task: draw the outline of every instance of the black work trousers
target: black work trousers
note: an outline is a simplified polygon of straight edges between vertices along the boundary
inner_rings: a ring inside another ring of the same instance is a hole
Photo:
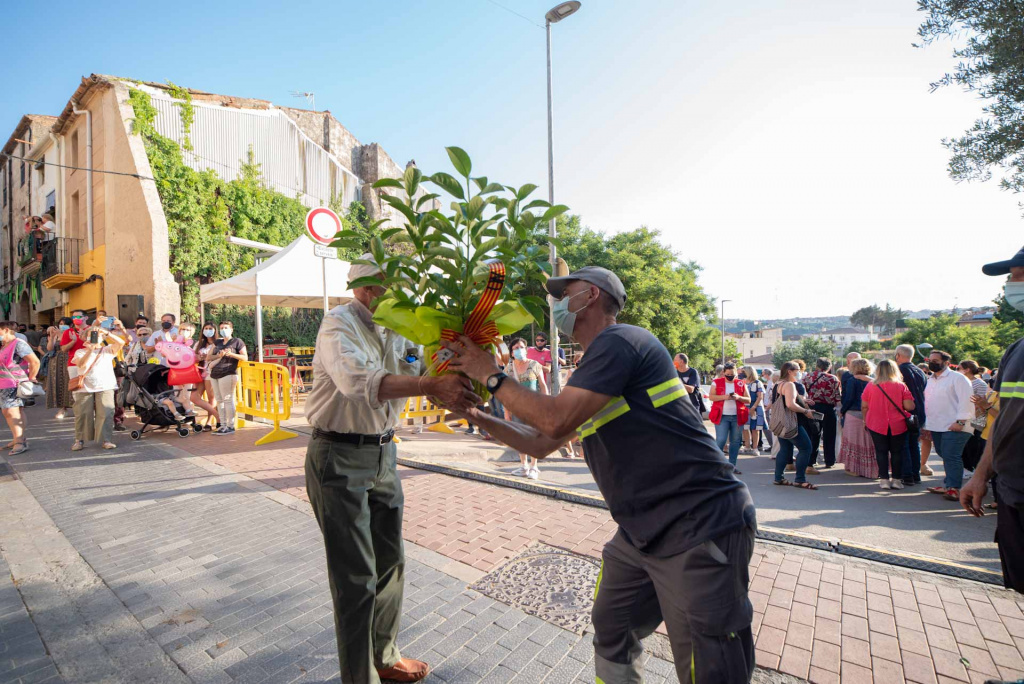
[[[311,505],[324,537],[329,582],[334,608],[334,617],[342,682],[349,684],[380,684],[377,668],[391,668],[401,657],[396,644],[404,590],[404,554],[402,538],[403,494],[397,471],[395,443],[358,445],[331,441],[315,435],[309,442],[305,466],[306,485]]]
[[[679,681],[700,684],[744,684],[750,681],[754,668],[754,650],[751,626],[753,608],[748,598],[749,562],[753,552],[755,532],[748,526],[675,555],[662,558],[640,552],[628,542],[621,530],[604,546],[601,573],[595,593],[593,615],[596,676],[605,684],[632,684],[643,680],[638,660],[642,652],[641,640],[653,632],[663,620],[666,625]]]

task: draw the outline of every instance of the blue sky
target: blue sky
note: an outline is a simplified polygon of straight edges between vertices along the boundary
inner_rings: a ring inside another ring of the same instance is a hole
[[[939,141],[968,127],[981,109],[976,99],[951,89],[929,94],[927,84],[952,67],[949,45],[912,49],[920,17],[913,0],[863,0],[855,4],[805,0],[709,2],[654,0],[638,3],[585,0],[580,12],[554,27],[556,200],[570,206],[590,227],[612,233],[643,225],[658,229],[681,257],[703,265],[702,283],[712,296],[730,299],[725,315],[752,318],[845,314],[871,302],[915,309],[987,304],[1002,282],[980,275],[980,263],[1011,256],[1024,242],[1018,197],[999,191],[994,183],[956,185],[944,173],[947,156]],[[475,171],[509,184],[532,182],[546,188],[544,31],[487,0],[361,2],[313,0],[161,3],[157,12],[126,2],[73,3],[60,0],[46,4],[44,37],[0,61],[0,136],[5,139],[23,113],[59,113],[83,74],[105,73],[302,106],[289,92],[307,89],[363,142],[379,142],[401,164],[413,157],[424,171],[448,169],[443,146],[457,144],[472,154]],[[33,27],[43,20],[37,4],[20,2],[5,11],[8,26]],[[554,0],[500,0],[540,24]]]

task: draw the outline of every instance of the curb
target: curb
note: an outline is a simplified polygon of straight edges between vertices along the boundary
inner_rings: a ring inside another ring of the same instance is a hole
[[[1003,587],[1003,580],[1001,573],[948,560],[903,552],[898,552],[871,546],[768,527],[759,526],[756,538],[762,541],[793,545],[886,564]],[[567,502],[609,510],[607,505],[601,496],[584,494],[578,491],[501,475],[450,466],[398,456],[397,463],[407,467],[514,489]]]

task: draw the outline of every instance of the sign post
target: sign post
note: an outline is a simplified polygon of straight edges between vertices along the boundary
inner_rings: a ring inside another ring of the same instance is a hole
[[[307,235],[314,243],[314,254],[322,259],[323,299],[324,313],[329,312],[329,303],[326,274],[326,262],[328,258],[337,259],[337,249],[327,246],[334,240],[334,236],[343,229],[341,220],[333,210],[325,207],[317,207],[308,212],[305,222]]]

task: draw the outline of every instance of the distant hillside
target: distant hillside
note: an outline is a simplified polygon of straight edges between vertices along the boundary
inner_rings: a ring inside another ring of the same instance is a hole
[[[761,320],[757,321],[741,319],[726,319],[726,332],[739,332],[752,331],[764,328],[770,328],[783,327],[783,335],[801,335],[836,328],[850,326],[849,316],[833,316],[831,317],[819,317]]]

